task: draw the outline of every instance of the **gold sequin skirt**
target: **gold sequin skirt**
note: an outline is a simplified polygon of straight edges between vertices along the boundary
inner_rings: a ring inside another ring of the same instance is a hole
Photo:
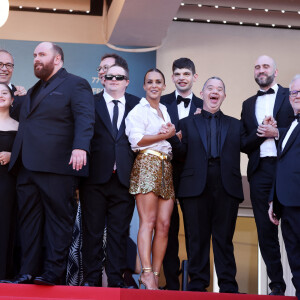
[[[129,192],[134,195],[140,193],[144,194],[152,192],[166,200],[171,199],[175,199],[172,175],[172,167],[171,162],[166,160],[162,161],[158,156],[151,154],[145,154],[139,153],[136,158],[131,172],[130,183],[130,187]],[[163,162],[164,166],[161,166]]]

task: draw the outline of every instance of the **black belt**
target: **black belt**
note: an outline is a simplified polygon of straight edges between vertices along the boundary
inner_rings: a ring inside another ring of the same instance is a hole
[[[275,156],[268,156],[266,157],[261,157],[260,160],[265,161],[271,161],[272,162],[277,160],[277,157]]]
[[[220,161],[220,157],[216,157],[218,158],[209,158],[208,160],[208,164],[211,165],[218,163],[219,165]]]

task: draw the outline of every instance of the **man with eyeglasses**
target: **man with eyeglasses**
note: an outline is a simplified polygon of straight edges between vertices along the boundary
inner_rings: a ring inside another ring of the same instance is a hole
[[[282,87],[276,83],[276,79],[278,72],[275,61],[270,56],[262,55],[256,60],[254,68],[254,78],[260,89],[257,94],[244,101],[241,115],[244,131],[242,151],[246,153],[249,159],[247,171],[248,180],[250,185],[250,195],[257,229],[259,245],[261,253],[267,268],[267,273],[270,280],[269,286],[271,290],[270,295],[284,295],[286,287],[283,277],[283,273],[278,235],[278,228],[269,221],[267,212],[269,207],[268,200],[273,183],[275,174],[277,157],[276,144],[279,137],[290,124],[293,116],[293,110],[288,100],[289,93],[288,89]],[[277,123],[277,127],[272,123],[273,117]]]
[[[107,242],[106,251],[107,255],[105,267],[109,287],[129,288],[125,284],[122,276],[126,266],[126,242],[128,231],[134,208],[134,199],[129,193],[129,182],[134,156],[125,133],[125,119],[128,113],[139,101],[138,97],[124,93],[129,83],[129,73],[126,61],[121,65],[115,64],[108,69],[103,81],[104,91],[94,96],[95,102],[95,123],[94,136],[91,143],[90,172],[89,177],[80,184],[80,196],[82,208],[83,234],[83,252],[84,286],[98,286],[101,276],[101,243],[106,219],[107,233]]]
[[[296,295],[300,300],[300,193],[299,189],[300,181],[300,163],[299,159],[300,153],[300,127],[299,123],[300,119],[300,73],[293,78],[290,87],[290,102],[294,112],[294,120],[288,130],[281,136],[278,147],[278,159],[274,186],[270,198],[269,218],[274,225],[279,226],[279,220],[281,217],[281,227],[289,262],[293,277],[292,281],[296,289]]]
[[[14,119],[18,120],[20,109],[20,105],[23,99],[19,96],[23,96],[26,95],[26,91],[24,87],[20,86],[16,86],[11,83],[11,79],[13,74],[14,68],[14,60],[12,54],[7,51],[8,50],[0,49],[0,83],[4,83],[8,85],[12,90],[14,94],[14,102],[10,110],[10,114]]]
[[[117,54],[115,53],[110,53],[102,56],[101,59],[99,66],[100,67],[97,67],[98,76],[103,87],[105,88],[105,76],[107,72],[107,71],[112,65],[116,64],[125,67],[123,68],[128,68],[128,65],[125,59]]]

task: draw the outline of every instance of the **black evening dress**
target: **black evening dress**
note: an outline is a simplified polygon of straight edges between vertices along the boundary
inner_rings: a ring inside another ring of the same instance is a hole
[[[9,164],[3,165],[0,164],[0,245],[0,279],[4,279],[10,276],[12,265],[13,246],[14,238],[14,230],[16,227],[16,218],[14,213],[15,211],[16,187],[16,180],[14,176],[8,172],[8,168]],[[17,131],[0,131],[0,152],[4,151],[11,152],[13,144]]]

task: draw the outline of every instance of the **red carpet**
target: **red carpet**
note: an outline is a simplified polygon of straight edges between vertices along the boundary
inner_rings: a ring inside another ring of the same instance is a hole
[[[60,286],[49,287],[47,286],[25,285],[5,284],[0,284],[0,300],[56,300],[61,299],[84,300],[183,300],[207,300],[255,300],[297,300],[296,297],[293,297],[267,296],[232,294],[205,293],[191,292],[161,291],[130,290],[115,288],[104,288],[82,287]]]

